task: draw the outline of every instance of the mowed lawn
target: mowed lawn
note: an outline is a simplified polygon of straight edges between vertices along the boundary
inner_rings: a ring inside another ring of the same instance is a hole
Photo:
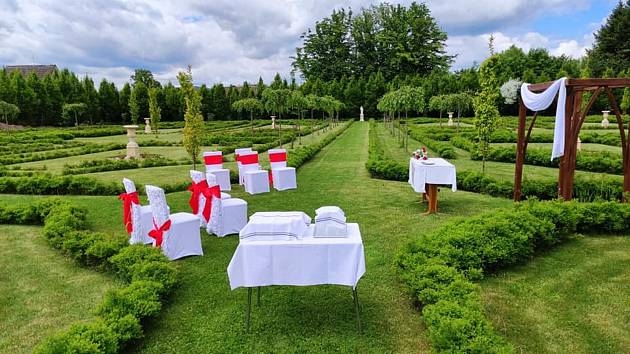
[[[0,353],[30,353],[35,346],[48,336],[71,323],[91,318],[92,311],[105,292],[119,283],[114,277],[80,267],[51,248],[42,235],[42,228],[29,226],[0,225],[0,302]]]
[[[593,237],[577,237],[565,244],[537,257],[526,264],[486,278],[482,283],[483,297],[487,315],[491,318],[497,330],[516,346],[518,353],[630,353],[630,237],[612,236]]]

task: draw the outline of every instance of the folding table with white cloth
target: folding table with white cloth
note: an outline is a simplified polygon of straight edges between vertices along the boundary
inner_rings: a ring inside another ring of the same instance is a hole
[[[246,327],[249,332],[252,288],[258,287],[258,303],[260,303],[260,287],[278,285],[305,286],[329,284],[351,286],[359,333],[361,331],[360,308],[357,292],[357,283],[365,272],[365,262],[364,249],[359,224],[347,223],[347,237],[326,237],[315,235],[315,224],[310,223],[310,217],[300,212],[269,212],[267,213],[255,213],[246,227],[241,230],[241,239],[227,269],[231,289],[242,287],[248,287],[248,299],[246,317]]]
[[[409,182],[416,193],[423,193],[423,198],[427,199],[429,203],[427,214],[437,213],[438,185],[451,185],[453,193],[457,190],[456,179],[456,167],[442,158],[430,158],[426,160],[411,158],[409,165]]]

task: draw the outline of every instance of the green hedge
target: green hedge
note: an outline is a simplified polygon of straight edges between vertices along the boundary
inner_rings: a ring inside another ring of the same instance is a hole
[[[432,138],[430,134],[426,133],[423,129],[419,129],[415,128],[410,130],[410,136],[414,139],[425,145],[429,149],[434,152],[439,156],[446,159],[455,159],[457,156],[453,147],[450,143],[442,141],[436,140]]]
[[[406,181],[408,178],[408,166],[393,160],[387,158],[381,145],[382,143],[379,138],[376,129],[376,124],[374,120],[370,120],[368,159],[366,163],[366,167],[373,178],[392,180]]]
[[[176,268],[162,253],[159,249],[142,245],[128,245],[126,238],[116,238],[86,230],[85,213],[68,202],[59,199],[51,198],[24,207],[0,207],[0,223],[27,224],[44,224],[44,235],[52,246],[80,264],[115,273],[126,283],[124,287],[108,291],[94,312],[95,318],[87,322],[77,323],[45,340],[35,349],[35,353],[116,353],[122,350],[125,343],[142,336],[141,321],[145,321],[158,313],[164,298],[176,284],[177,276]]]
[[[590,204],[553,202],[531,202],[516,206],[514,210],[494,211],[470,218],[453,221],[426,235],[420,237],[398,254],[397,263],[401,271],[401,276],[420,305],[431,343],[435,352],[454,353],[512,353],[515,349],[495,332],[489,320],[485,317],[480,295],[479,286],[471,281],[482,279],[485,273],[492,272],[527,260],[537,253],[562,242],[575,233],[603,232],[614,233],[627,233],[630,223],[630,205],[611,202]]]

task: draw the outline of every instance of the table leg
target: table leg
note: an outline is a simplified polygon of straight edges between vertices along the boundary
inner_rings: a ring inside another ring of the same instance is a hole
[[[251,308],[252,288],[250,287],[248,287],[247,303],[246,318],[246,332],[249,332],[250,328],[250,320]]]
[[[360,307],[356,286],[352,291],[354,304],[355,308],[355,312],[357,320],[357,325],[358,333],[362,335],[362,329],[360,313]]]
[[[428,200],[428,204],[429,204],[428,210],[425,214],[425,215],[437,213],[438,207],[438,185],[434,184],[427,184],[426,187],[426,195]]]
[[[257,289],[257,306],[260,306],[261,302],[261,289],[260,285]]]

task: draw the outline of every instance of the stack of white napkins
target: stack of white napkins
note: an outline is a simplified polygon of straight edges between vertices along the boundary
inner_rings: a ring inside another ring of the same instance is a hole
[[[347,232],[346,219],[345,214],[342,209],[336,206],[323,206],[316,210],[314,237],[347,237],[348,233]]]
[[[308,232],[309,225],[311,224],[311,218],[306,214],[302,212],[257,212],[251,216],[246,226],[240,231],[239,236],[241,240],[254,241],[294,240],[302,239]]]

